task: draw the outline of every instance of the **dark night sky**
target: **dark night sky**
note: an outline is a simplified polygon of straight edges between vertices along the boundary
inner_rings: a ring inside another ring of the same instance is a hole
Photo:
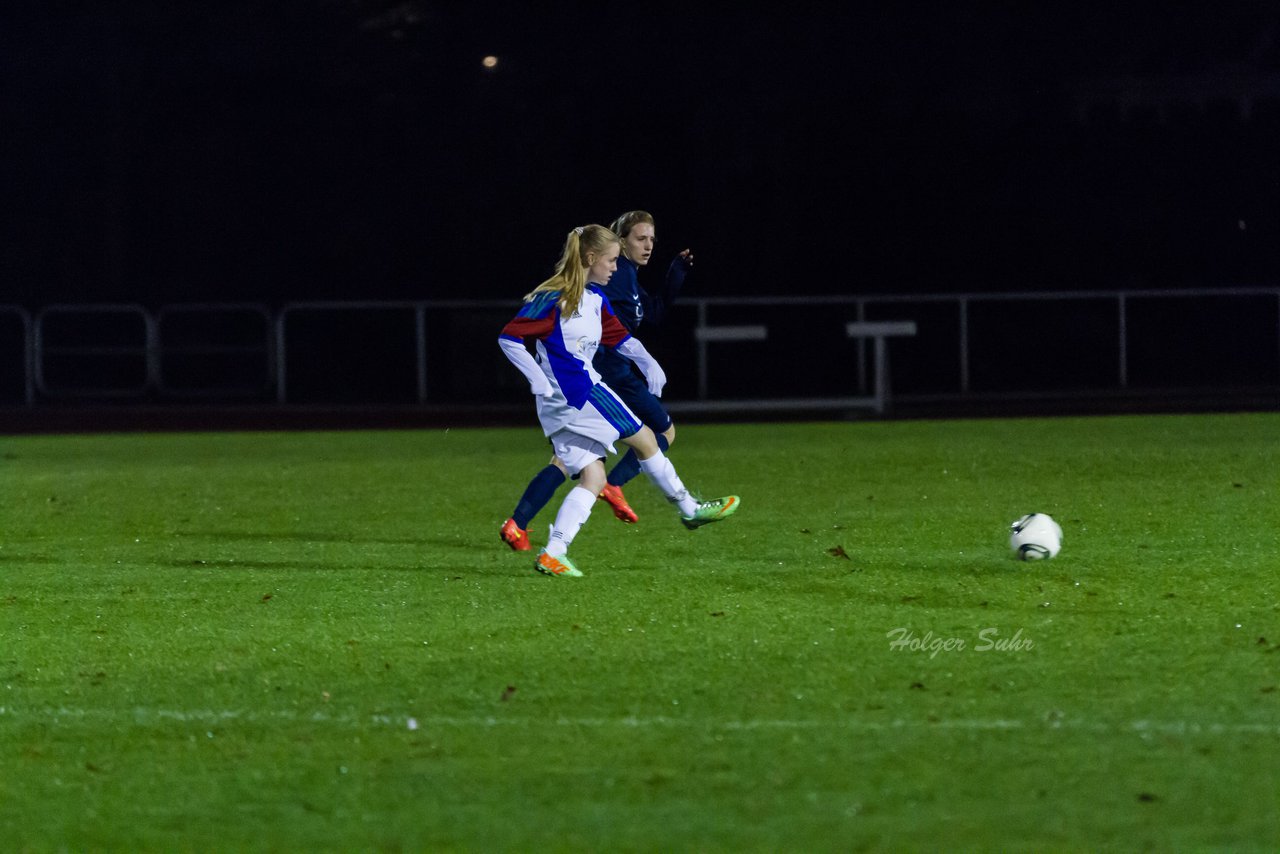
[[[1280,282],[1280,14],[1268,4],[881,4],[798,3],[752,12],[744,4],[464,3],[319,0],[264,3],[10,4],[0,15],[3,141],[0,264],[12,302],[259,300],[518,296],[548,272],[568,228],[641,206],[658,216],[659,257],[691,244],[698,254],[698,288],[703,295],[1147,287]],[[1082,98],[1117,83],[1121,92],[1147,91],[1123,116],[1111,98]],[[486,53],[501,58],[494,72],[479,65]],[[1152,92],[1173,93],[1161,110]]]

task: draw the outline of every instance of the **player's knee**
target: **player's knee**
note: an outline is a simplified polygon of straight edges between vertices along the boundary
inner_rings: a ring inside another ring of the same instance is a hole
[[[604,487],[607,481],[607,475],[603,462],[596,460],[582,470],[579,476],[579,485],[598,495]]]
[[[676,432],[674,422],[662,434],[666,441],[668,446],[674,443],[675,436]]]
[[[637,432],[623,440],[625,444],[635,449],[639,459],[647,459],[660,450],[654,433],[648,426],[642,426]]]
[[[558,457],[554,456],[551,458],[550,465],[554,466],[567,478],[569,474],[568,470],[564,463]]]

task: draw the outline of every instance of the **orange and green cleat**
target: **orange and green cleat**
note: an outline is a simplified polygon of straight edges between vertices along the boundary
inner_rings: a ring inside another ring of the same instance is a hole
[[[500,539],[514,551],[526,551],[531,549],[531,544],[526,530],[519,528],[513,519],[509,518],[502,526],[500,530]]]
[[[681,521],[687,529],[693,530],[703,525],[722,520],[736,512],[740,504],[739,496],[727,496],[727,497],[715,499],[698,503],[693,516],[687,516],[681,515]]]
[[[628,524],[635,524],[638,520],[638,516],[628,504],[620,486],[607,483],[598,496],[600,500],[604,501],[610,505],[616,518]]]
[[[583,573],[579,571],[566,554],[557,557],[549,555],[544,548],[539,554],[534,566],[537,571],[544,574],[560,577],[582,577]]]

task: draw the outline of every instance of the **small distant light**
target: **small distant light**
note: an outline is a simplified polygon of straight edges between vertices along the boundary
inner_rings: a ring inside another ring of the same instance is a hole
[[[1243,219],[1239,219],[1237,224],[1240,231],[1243,231],[1247,229],[1246,223]]]
[[[482,60],[482,66],[487,69],[492,69],[496,68],[499,62],[498,58],[493,55],[487,55]]]

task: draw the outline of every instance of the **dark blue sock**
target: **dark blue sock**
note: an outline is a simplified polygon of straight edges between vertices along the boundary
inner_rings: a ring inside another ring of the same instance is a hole
[[[515,523],[522,529],[528,529],[531,519],[549,502],[566,478],[559,468],[549,464],[536,475],[530,482],[512,514]]]
[[[621,487],[635,477],[640,471],[639,461],[634,449],[630,449],[619,461],[609,473],[606,481],[612,485]],[[656,434],[657,443],[661,451],[665,453],[670,445],[664,435]]]

